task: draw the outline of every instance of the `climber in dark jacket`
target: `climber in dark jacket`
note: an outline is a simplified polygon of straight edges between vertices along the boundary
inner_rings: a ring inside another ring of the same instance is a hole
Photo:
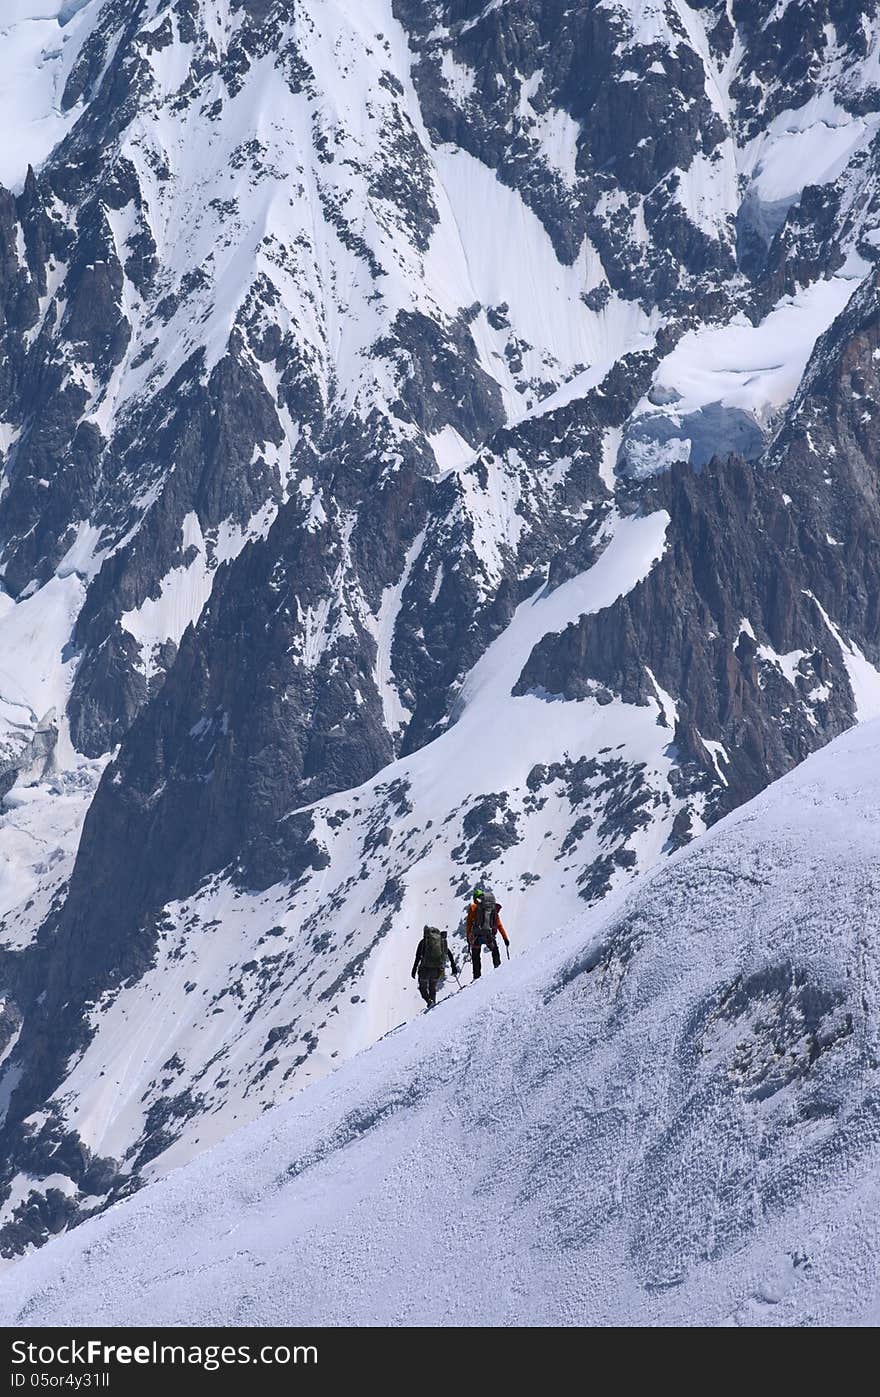
[[[418,974],[418,982],[419,990],[429,1009],[436,1003],[436,994],[439,983],[444,976],[447,957],[454,975],[458,977],[458,968],[451,950],[448,946],[446,934],[437,928],[424,926],[422,937],[417,946],[412,971],[412,979]]]

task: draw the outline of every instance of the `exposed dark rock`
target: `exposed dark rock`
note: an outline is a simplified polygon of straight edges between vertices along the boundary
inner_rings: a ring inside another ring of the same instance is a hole
[[[768,467],[733,460],[698,471],[680,464],[652,488],[644,503],[667,508],[671,518],[665,554],[646,580],[611,607],[539,643],[520,678],[518,692],[534,689],[575,699],[594,695],[601,684],[631,703],[644,704],[657,696],[649,671],[678,704],[675,744],[680,758],[709,774],[714,764],[704,740],[722,744],[726,756],[716,778],[712,809],[715,816],[748,798],[854,721],[854,698],[842,650],[819,606],[877,663],[880,586],[875,540],[880,526],[880,491],[873,455],[876,429],[863,404],[880,391],[876,358],[880,329],[876,287],[868,284],[816,348],[799,396],[774,444]],[[799,655],[793,671],[776,657]]]
[[[35,1188],[0,1235],[0,1249],[22,1250],[138,1185],[137,1170],[164,1151],[209,1099],[208,1072],[172,1055],[144,1094],[145,1127],[125,1163],[93,1158],[59,1113],[35,1134],[26,1120],[59,1090],[107,995],[143,975],[170,939],[179,958],[218,922],[168,913],[224,874],[234,892],[294,897],[331,866],[330,835],[351,819],[363,867],[331,886],[296,930],[279,918],[216,993],[194,965],[182,984],[187,1003],[266,1016],[287,977],[331,1013],[359,1011],[367,962],[406,898],[406,863],[454,831],[460,891],[523,839],[532,815],[565,799],[557,866],[594,902],[637,866],[640,833],[667,816],[671,851],[854,721],[849,646],[880,664],[877,282],[870,278],[816,348],[795,403],[774,422],[720,400],[677,417],[676,396],[652,383],[659,364],[689,328],[743,314],[756,324],[781,298],[838,271],[854,246],[867,265],[878,260],[877,136],[853,157],[845,176],[763,202],[753,182],[734,216],[689,207],[688,171],[720,185],[735,150],[827,87],[841,113],[873,118],[877,87],[850,80],[877,18],[867,0],[757,7],[744,0],[695,0],[687,26],[674,6],[658,9],[650,40],[623,7],[547,0],[392,0],[413,56],[412,88],[385,35],[357,31],[366,57],[362,132],[346,132],[308,57],[319,9],[282,0],[233,0],[234,27],[221,42],[198,0],[175,0],[155,16],[145,1],[106,0],[91,18],[59,102],[75,119],[60,146],[16,194],[0,189],[0,568],[4,593],[19,601],[75,573],[85,595],[63,657],[76,668],[66,715],[76,749],[94,759],[114,752],[86,821],[74,871],[31,946],[0,950],[0,1052],[14,1037],[0,1176],[65,1174],[73,1192]],[[601,555],[616,515],[663,508],[670,514],[666,554],[631,593],[535,647],[516,692],[657,708],[669,770],[662,782],[619,750],[534,767],[517,804],[488,774],[470,800],[401,838],[416,795],[398,778],[322,822],[315,803],[368,782],[396,757],[413,755],[460,718],[463,681],[524,600],[587,571]],[[446,197],[431,139],[484,162],[540,222],[573,286],[584,364],[538,356],[504,287],[459,307],[429,269]],[[235,135],[227,172],[195,196],[170,150],[132,131],[151,110],[219,134],[257,64],[271,63],[308,118],[305,139],[286,163],[262,129]],[[50,771],[61,715],[26,713],[0,740],[0,794]],[[315,1053],[319,1033],[270,1017],[252,1084],[291,1075]],[[771,1002],[778,1036],[801,1014],[821,1052],[828,1036],[795,973],[791,984],[747,994]],[[374,862],[383,871],[362,904],[371,938],[352,947],[334,923]],[[637,310],[654,329],[604,372],[603,346]],[[274,213],[249,224],[272,180],[304,227],[285,241]],[[202,200],[213,246],[174,233],[182,206]],[[775,1081],[762,1045],[736,1066],[744,1091]],[[573,376],[569,402],[512,420],[507,399],[534,407]],[[734,62],[729,116],[706,66]],[[177,91],[164,94],[156,67],[184,48]],[[163,612],[181,612],[142,643],[136,618]],[[689,458],[665,471],[662,454],[680,439]]]

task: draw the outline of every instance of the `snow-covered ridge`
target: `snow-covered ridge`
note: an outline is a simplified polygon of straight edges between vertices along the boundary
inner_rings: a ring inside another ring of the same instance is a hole
[[[0,1319],[15,1324],[418,1324],[430,1299],[448,1324],[645,1324],[762,1325],[873,1324],[880,1316],[876,1086],[880,954],[874,910],[880,732],[875,722],[848,735],[720,825],[635,890],[621,907],[576,919],[559,935],[392,1035],[340,1071],[141,1193],[10,1268],[0,1282]],[[481,1304],[474,1310],[473,1274],[481,1276]],[[438,1179],[445,1182],[448,1206],[437,1206]]]

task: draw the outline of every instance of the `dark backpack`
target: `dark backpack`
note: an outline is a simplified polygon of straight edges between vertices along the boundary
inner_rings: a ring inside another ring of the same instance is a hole
[[[488,942],[493,941],[496,935],[498,915],[500,904],[496,903],[494,895],[485,891],[483,897],[479,903],[476,924],[476,930],[479,936]]]
[[[420,964],[423,969],[440,970],[444,969],[447,957],[446,934],[436,927],[425,927],[423,935],[423,946]]]

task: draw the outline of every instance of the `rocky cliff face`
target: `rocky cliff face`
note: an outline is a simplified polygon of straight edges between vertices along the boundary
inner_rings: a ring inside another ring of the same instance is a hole
[[[375,1038],[409,1013],[398,970],[427,911],[454,928],[470,880],[491,873],[523,946],[677,847],[880,703],[877,561],[879,31],[873,6],[647,3],[313,0],[52,0],[11,26],[9,53],[40,76],[0,198],[0,743],[0,933],[3,1246],[18,1249],[186,1154]]]
[[[867,278],[833,328],[820,341],[789,412],[770,449],[755,466],[733,457],[698,472],[680,463],[642,495],[664,505],[673,520],[666,553],[648,578],[603,612],[582,617],[560,635],[549,635],[536,646],[515,690],[574,700],[615,694],[636,705],[654,701],[660,688],[670,694],[676,745],[696,776],[695,792],[710,795],[709,816],[713,819],[749,798],[859,716],[873,716],[875,699],[862,685],[880,660],[876,622],[878,603],[877,539],[880,514],[872,428],[880,387],[880,308],[876,273]],[[693,806],[679,812],[679,828],[690,830]]]

